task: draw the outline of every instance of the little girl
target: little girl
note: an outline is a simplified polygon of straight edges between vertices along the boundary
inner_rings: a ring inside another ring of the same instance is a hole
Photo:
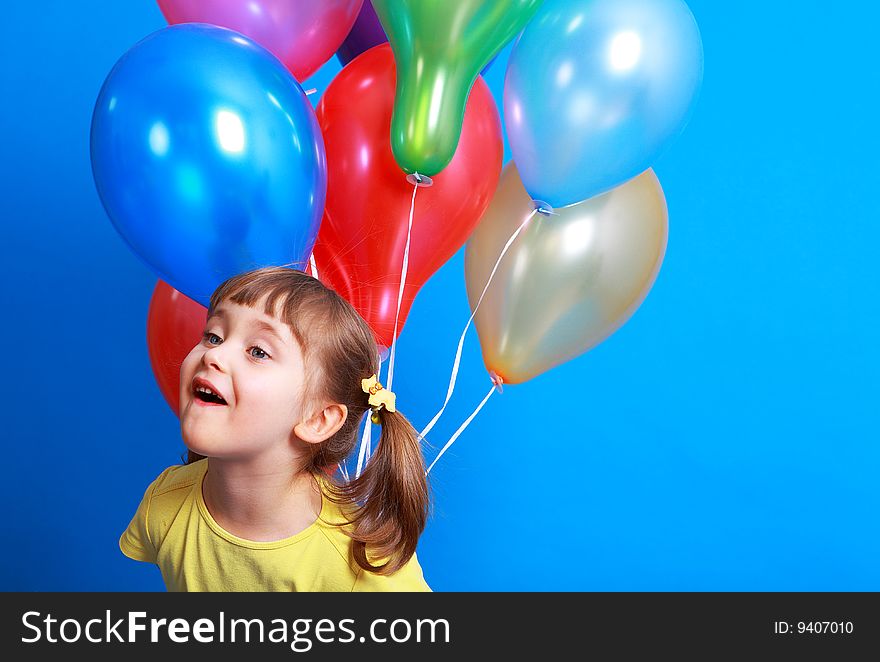
[[[291,268],[271,267],[242,274],[225,281],[211,296],[203,339],[186,357],[180,372],[180,417],[182,436],[189,451],[186,464],[169,467],[153,481],[119,543],[122,552],[133,559],[158,564],[169,591],[429,591],[414,552],[427,517],[428,495],[424,463],[415,429],[396,409],[393,395],[376,382],[378,358],[373,331],[346,300],[314,278]],[[383,431],[374,454],[360,476],[348,482],[336,482],[329,477],[355,447],[359,424],[368,409]]]

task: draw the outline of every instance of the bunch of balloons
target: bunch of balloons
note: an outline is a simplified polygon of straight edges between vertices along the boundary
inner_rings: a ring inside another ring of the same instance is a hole
[[[696,24],[683,0],[254,0],[157,0],[170,25],[136,43],[111,69],[96,101],[91,130],[91,159],[96,186],[109,218],[130,248],[159,278],[148,310],[148,347],[157,384],[176,413],[178,366],[200,335],[210,293],[229,276],[261,266],[284,265],[313,272],[348,299],[370,324],[379,347],[392,347],[421,285],[465,243],[468,292],[486,364],[498,383],[521,383],[589,349],[621,325],[645,297],[660,267],[666,243],[666,204],[650,164],[685,127],[702,78],[702,48]],[[503,135],[498,109],[480,74],[518,34],[505,75],[504,114],[513,160],[502,173]],[[336,53],[344,66],[313,109],[300,83]],[[417,204],[414,187],[424,187]]]
[[[682,0],[546,0],[512,50],[505,81],[504,112],[513,161],[508,165],[491,205],[466,249],[466,275],[469,299],[475,307],[493,264],[509,236],[535,208],[539,211],[510,248],[475,318],[487,368],[505,383],[521,383],[592,348],[620,327],[642,302],[658,274],[667,242],[667,210],[662,189],[650,166],[688,122],[702,80],[703,58],[701,39],[693,15]]]

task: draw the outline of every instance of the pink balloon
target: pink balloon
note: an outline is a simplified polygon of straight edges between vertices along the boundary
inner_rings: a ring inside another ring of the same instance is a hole
[[[363,0],[158,0],[158,4],[169,24],[192,22],[208,23],[238,31],[268,49],[280,59],[299,82],[304,81],[334,54],[349,33],[360,10]]]

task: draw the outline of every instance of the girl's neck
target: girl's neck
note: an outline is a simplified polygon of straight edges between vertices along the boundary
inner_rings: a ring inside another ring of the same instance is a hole
[[[292,465],[259,466],[209,457],[207,470],[202,487],[202,494],[209,511],[218,525],[231,534],[243,539],[260,542],[280,540],[295,535],[314,523],[320,514],[322,499],[319,487],[311,474]]]

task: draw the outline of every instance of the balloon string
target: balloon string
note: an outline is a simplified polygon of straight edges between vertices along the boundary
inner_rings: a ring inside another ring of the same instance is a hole
[[[318,272],[314,255],[313,252],[310,257],[310,266],[312,275],[315,279],[319,279]]]
[[[458,429],[444,446],[427,469],[425,473],[426,477],[428,475],[433,467],[446,451],[456,440],[480,411],[496,390],[494,383],[490,390],[476,409],[464,422]]]
[[[418,440],[423,439],[431,430],[441,417],[453,394],[458,373],[463,346],[466,334],[480,306],[504,255],[520,233],[539,210],[534,209],[526,218],[508,240],[496,261],[477,303],[460,336],[445,400],[441,408],[419,435]]]
[[[368,410],[366,418],[366,422],[360,445],[356,469],[355,478],[359,478],[362,472],[367,456],[367,450],[371,443],[371,432],[372,428],[370,411]]]
[[[418,188],[418,182],[414,185],[409,215],[407,237],[404,251],[403,262],[398,295],[395,322],[389,357],[388,376],[386,388],[391,389],[393,380],[393,375],[396,347],[396,341],[400,308],[407,275],[415,199]],[[368,415],[360,445],[355,477],[359,477],[371,452],[371,419]],[[380,363],[377,379],[381,376],[381,365]]]
[[[388,374],[386,388],[391,391],[393,380],[397,332],[398,328],[399,315],[406,279],[408,268],[409,254],[412,228],[415,199],[419,186],[416,182],[413,187],[413,191],[409,215],[407,237],[405,246],[401,276],[397,302],[397,308],[390,352]]]
[[[356,478],[359,477],[372,452],[372,423],[371,412],[369,409],[365,421],[365,425],[360,444],[355,476]],[[382,366],[380,361],[377,378],[381,382],[381,372]],[[348,480],[347,474],[345,479]]]

